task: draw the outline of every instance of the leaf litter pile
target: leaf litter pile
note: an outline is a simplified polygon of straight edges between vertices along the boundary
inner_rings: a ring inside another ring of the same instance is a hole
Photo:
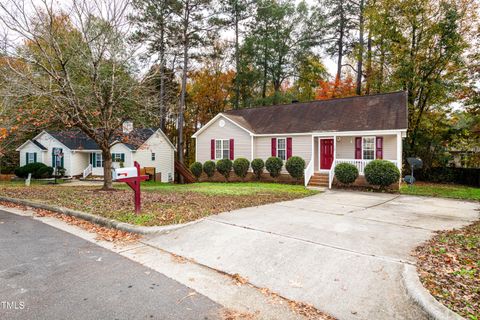
[[[423,284],[437,300],[452,310],[470,320],[480,320],[480,220],[473,224],[460,229],[438,232],[437,235],[415,250],[414,254],[418,261],[417,266],[420,277]]]
[[[96,239],[105,241],[114,242],[128,243],[137,241],[140,237],[138,234],[131,233],[116,229],[103,227],[82,219],[42,209],[35,208],[31,208],[26,206],[15,204],[8,202],[4,202],[0,201],[0,205],[2,206],[21,209],[22,210],[30,210],[34,211],[35,216],[40,217],[54,217],[63,221],[71,225],[74,225],[92,233],[96,233],[97,235]]]
[[[171,190],[149,191],[142,192],[142,214],[136,216],[133,211],[133,194],[131,190],[120,189],[109,192],[99,191],[98,187],[77,187],[33,186],[29,187],[0,185],[0,194],[4,196],[21,199],[26,199],[86,212],[129,223],[146,226],[165,225],[189,222],[207,216],[231,210],[298,198],[304,196],[295,193],[272,191],[250,195],[220,194],[209,194],[200,192]]]

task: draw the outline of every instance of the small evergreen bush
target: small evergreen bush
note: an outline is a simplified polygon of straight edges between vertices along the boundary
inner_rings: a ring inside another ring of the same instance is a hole
[[[220,159],[222,160],[218,160],[216,165],[217,169],[217,171],[225,177],[225,178],[227,182],[233,165],[231,160],[229,159]]]
[[[197,182],[200,177],[202,173],[203,167],[202,169],[202,164],[199,162],[195,162],[190,165],[190,170],[195,177],[196,177],[197,180]]]
[[[237,158],[233,163],[233,169],[235,173],[238,177],[242,178],[242,180],[246,177],[250,164],[250,162],[245,158]]]
[[[212,178],[214,174],[216,169],[216,165],[214,161],[208,160],[203,165],[203,170],[207,176],[208,178]]]
[[[287,160],[285,165],[286,169],[293,178],[298,179],[302,178],[303,177],[306,164],[303,158],[296,156],[292,156]]]
[[[275,178],[279,176],[282,168],[283,166],[283,162],[280,158],[276,157],[269,157],[266,162],[265,165],[265,166],[271,177]]]
[[[335,176],[340,183],[347,184],[347,185],[353,183],[358,177],[359,173],[357,168],[353,164],[347,163],[341,163],[337,165],[336,165],[334,170]]]
[[[368,183],[374,186],[378,186],[382,188],[390,185],[399,181],[400,175],[399,169],[391,162],[386,160],[374,160],[367,164],[365,168],[365,177]]]
[[[252,169],[257,179],[260,180],[262,175],[265,164],[263,160],[259,158],[252,160],[251,165]]]

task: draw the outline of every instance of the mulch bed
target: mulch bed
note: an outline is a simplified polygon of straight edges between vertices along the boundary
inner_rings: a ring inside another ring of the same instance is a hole
[[[475,320],[480,319],[480,221],[463,228],[449,231],[443,231],[439,232],[430,240],[415,250],[414,254],[418,261],[417,267],[422,283],[436,299],[449,308],[468,319]]]
[[[159,191],[142,193],[142,215],[138,216],[133,213],[133,193],[129,190],[118,190],[114,192],[101,192],[95,187],[78,187],[72,188],[68,187],[34,186],[29,188],[21,187],[0,187],[0,194],[11,198],[27,199],[83,211],[126,222],[148,226],[182,223],[193,221],[206,216],[236,209],[261,205],[280,201],[296,199],[302,196],[294,193],[282,192],[264,192],[253,195],[214,195],[188,191],[183,192]]]

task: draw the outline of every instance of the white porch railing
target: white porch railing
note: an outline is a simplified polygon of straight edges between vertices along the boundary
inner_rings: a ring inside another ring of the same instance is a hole
[[[84,179],[89,176],[92,172],[93,167],[92,164],[89,164],[85,170],[84,169],[82,176],[83,176],[83,180]]]
[[[367,164],[374,160],[351,159],[335,159],[332,164],[331,168],[329,172],[329,188],[331,188],[334,176],[334,172],[335,166],[341,163],[348,163],[353,165],[358,169],[359,173],[359,175],[364,175],[364,171]],[[395,160],[387,160],[391,162],[397,166],[397,161]]]
[[[314,173],[314,167],[313,156],[312,158],[307,166],[304,171],[304,181],[305,187],[308,185],[309,181],[313,175]]]

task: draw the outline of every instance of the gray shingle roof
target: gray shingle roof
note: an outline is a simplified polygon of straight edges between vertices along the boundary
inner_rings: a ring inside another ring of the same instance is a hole
[[[47,148],[37,141],[36,140],[32,140],[32,143],[39,147],[41,150],[47,150]]]
[[[322,131],[354,131],[407,129],[408,123],[407,95],[405,91],[390,93],[315,101],[245,109],[231,110],[227,111],[223,114],[249,131],[258,134],[271,134],[298,133]]]

